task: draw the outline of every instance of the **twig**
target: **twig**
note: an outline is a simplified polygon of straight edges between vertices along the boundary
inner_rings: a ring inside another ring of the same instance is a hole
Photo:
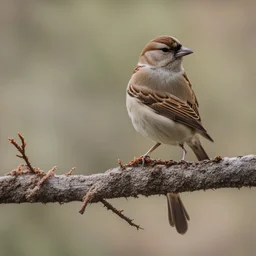
[[[32,166],[28,158],[28,157],[25,152],[26,143],[24,138],[19,132],[18,135],[20,139],[22,144],[21,145],[20,147],[17,142],[12,138],[8,138],[8,140],[9,140],[11,144],[13,144],[16,148],[21,154],[22,155],[15,155],[18,157],[24,159],[24,162],[25,160],[27,166],[32,173],[36,173],[35,169]]]
[[[140,226],[134,223],[133,224],[133,220],[129,218],[123,214],[122,215],[123,210],[117,210],[114,206],[109,203],[104,199],[101,199],[102,204],[108,209],[106,210],[111,210],[121,218],[125,220],[127,222],[132,226],[136,227],[138,229],[136,230],[142,229],[144,229],[140,227]],[[79,211],[80,214],[84,214],[84,212],[89,202],[90,203],[94,199],[97,192],[97,188],[96,186],[92,186],[86,194],[83,199],[83,203],[81,208]]]
[[[92,186],[86,194],[83,199],[83,203],[80,210],[79,211],[80,214],[84,214],[84,212],[88,204],[89,203],[91,202],[95,195],[96,191],[96,187],[94,186]]]
[[[45,174],[45,176],[41,178],[37,184],[30,192],[26,197],[28,201],[29,200],[30,202],[31,198],[33,198],[35,196],[45,181],[51,176],[52,176],[57,167],[55,166],[46,173],[48,174]]]
[[[104,199],[102,199],[100,200],[103,205],[108,209],[106,210],[110,210],[119,216],[119,217],[123,219],[132,226],[136,227],[138,231],[139,229],[143,230],[144,229],[140,226],[134,223],[133,220],[126,216],[122,213],[124,211],[122,210],[118,210],[112,205]]]
[[[121,160],[119,159],[118,158],[118,163],[121,168],[123,169],[124,167],[124,165],[123,165]]]
[[[72,167],[70,171],[65,174],[67,177],[72,175],[73,171],[77,168],[76,167]]]
[[[21,165],[18,165],[16,169],[14,169],[10,172],[6,174],[12,176],[13,176],[25,174],[30,172],[30,171],[29,169],[25,170],[23,170],[24,166],[24,164],[19,164]]]

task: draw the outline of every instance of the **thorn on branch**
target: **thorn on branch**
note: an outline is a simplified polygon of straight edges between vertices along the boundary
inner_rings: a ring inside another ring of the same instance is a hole
[[[131,225],[132,226],[136,227],[138,231],[139,229],[143,230],[143,228],[141,226],[134,223],[133,220],[123,214],[123,210],[118,210],[112,205],[104,199],[101,199],[102,204],[108,209],[106,210],[110,210],[116,214],[121,218]]]
[[[27,200],[30,201],[31,201],[31,200],[37,193],[40,189],[43,184],[48,178],[49,180],[49,177],[53,175],[54,171],[58,168],[55,166],[47,172],[47,174],[44,173],[44,176],[39,180],[37,184],[30,192],[26,197]],[[37,171],[42,171],[38,169]]]
[[[72,175],[73,171],[77,168],[76,167],[72,167],[70,171],[65,174],[67,177]]]

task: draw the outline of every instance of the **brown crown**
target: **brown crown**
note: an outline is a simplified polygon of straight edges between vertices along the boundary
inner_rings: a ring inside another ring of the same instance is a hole
[[[164,44],[169,47],[171,48],[174,42],[176,42],[181,43],[178,40],[170,36],[161,36],[157,37],[149,42],[145,47],[142,52],[141,55],[144,55],[145,53],[145,52],[154,50],[158,49],[158,48],[155,43],[160,43]]]

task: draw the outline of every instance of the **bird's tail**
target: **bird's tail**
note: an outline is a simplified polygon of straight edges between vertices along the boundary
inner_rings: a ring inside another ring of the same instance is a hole
[[[168,213],[169,221],[170,225],[174,227],[175,226],[178,233],[182,234],[186,233],[187,229],[188,229],[188,225],[187,221],[190,220],[189,216],[183,204],[179,195],[177,194],[169,193],[167,194],[168,208]],[[196,138],[195,140],[187,142],[187,143],[191,149],[192,149],[196,156],[199,161],[201,161],[209,158],[207,154],[201,144],[199,138]]]
[[[209,159],[209,158],[203,147],[200,142],[199,139],[198,140],[191,142],[187,142],[188,146],[192,149],[196,156],[199,161],[206,160],[204,159]]]
[[[172,227],[176,227],[177,232],[181,234],[185,234],[188,228],[188,226],[187,221],[190,219],[188,214],[183,204],[179,195],[179,194],[168,193],[167,196],[168,208],[168,212],[169,222]]]

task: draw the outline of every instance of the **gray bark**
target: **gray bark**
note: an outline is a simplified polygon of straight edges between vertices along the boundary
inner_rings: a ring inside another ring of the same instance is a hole
[[[36,202],[46,203],[53,202],[64,203],[74,201],[81,201],[90,188],[93,186],[94,193],[93,202],[99,202],[102,198],[106,199],[124,197],[136,197],[140,195],[147,196],[165,194],[169,192],[181,192],[212,189],[223,188],[232,188],[251,187],[256,186],[256,155],[247,155],[249,156],[208,160],[195,163],[186,163],[182,162],[166,165],[158,164],[150,165],[143,167],[139,165],[122,168],[118,167],[111,169],[103,173],[86,176],[82,175],[73,175],[69,176],[61,175],[54,175],[49,177],[40,187],[35,195],[29,196],[40,180],[40,176],[35,174],[25,174],[14,176],[4,176],[0,177],[0,203],[13,203]]]

